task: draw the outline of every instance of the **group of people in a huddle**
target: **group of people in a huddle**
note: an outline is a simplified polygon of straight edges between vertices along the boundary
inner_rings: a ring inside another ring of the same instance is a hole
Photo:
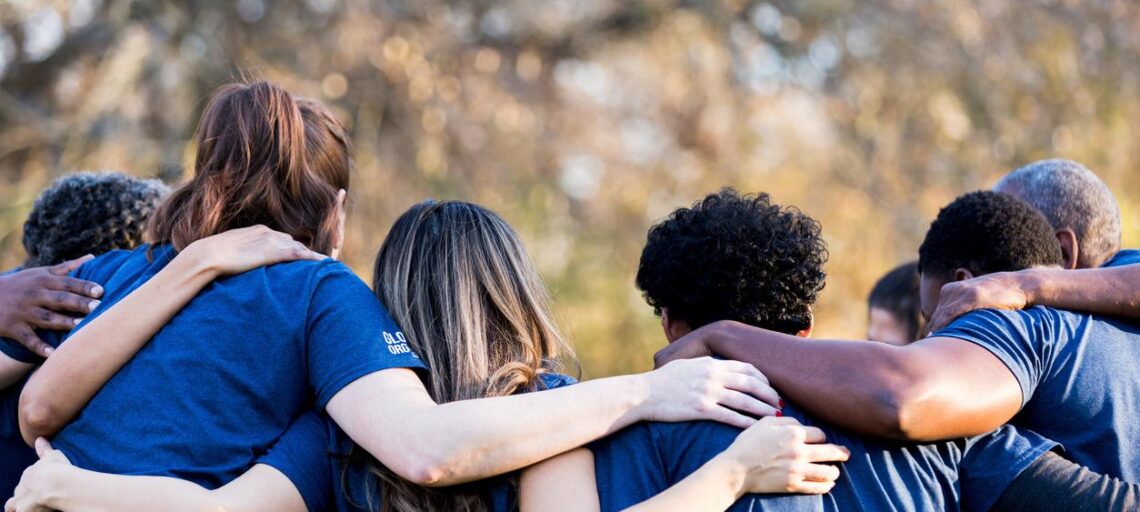
[[[207,103],[195,135],[192,179],[176,189],[114,173],[78,173],[62,177],[37,199],[22,234],[28,262],[0,277],[0,482],[6,511],[255,511],[766,510],[1131,510],[1140,508],[1140,253],[1121,249],[1121,215],[1110,189],[1085,167],[1065,159],[1033,162],[1008,174],[991,190],[964,194],[938,212],[912,262],[885,276],[870,295],[871,338],[889,342],[811,339],[814,303],[825,284],[828,253],[819,222],[765,194],[723,189],[676,210],[649,230],[635,283],[660,319],[666,344],[651,372],[576,382],[573,347],[556,325],[547,291],[517,233],[504,219],[485,207],[460,201],[422,201],[397,218],[376,256],[371,288],[337,259],[345,237],[345,207],[353,165],[347,129],[324,105],[265,82],[223,85]]]

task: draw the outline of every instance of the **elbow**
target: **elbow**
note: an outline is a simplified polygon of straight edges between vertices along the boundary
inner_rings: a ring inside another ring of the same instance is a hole
[[[453,472],[449,470],[452,466],[440,460],[425,456],[418,456],[411,454],[404,454],[400,461],[395,461],[389,468],[402,478],[414,484],[424,487],[439,487],[453,485],[460,482],[455,481]]]
[[[923,400],[918,383],[906,381],[886,386],[877,393],[868,411],[869,434],[881,437],[912,442],[926,440],[926,427],[923,416],[920,412]]]
[[[32,447],[36,439],[53,435],[63,427],[62,422],[51,406],[34,398],[30,398],[25,395],[21,397],[18,414],[18,421],[21,435],[27,444]]]
[[[413,468],[409,480],[418,485],[425,487],[439,487],[451,485],[447,478],[447,473],[441,466],[435,465],[424,465]]]

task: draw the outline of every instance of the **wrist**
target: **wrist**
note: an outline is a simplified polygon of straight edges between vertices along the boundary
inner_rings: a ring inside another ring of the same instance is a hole
[[[745,483],[747,478],[748,468],[736,458],[731,449],[719,454],[707,463],[707,470],[715,476],[712,481],[721,482],[732,495],[734,501],[738,500],[747,493]]]
[[[623,401],[622,407],[627,411],[631,418],[630,424],[640,421],[649,421],[654,418],[653,387],[652,371],[619,377],[619,380],[615,380],[615,384],[620,387],[620,395]]]
[[[1025,307],[1031,307],[1040,304],[1049,292],[1048,287],[1049,279],[1044,275],[1047,271],[1043,269],[1030,269],[1022,272],[1015,273],[1015,285],[1025,299]]]
[[[37,490],[40,494],[39,499],[40,504],[52,510],[67,510],[71,508],[71,499],[68,492],[78,486],[79,470],[73,466],[66,464],[49,464],[39,473],[40,483]]]
[[[206,253],[198,242],[194,242],[182,250],[169,266],[174,266],[182,275],[193,278],[200,278],[208,281],[218,277],[221,273],[220,266]]]

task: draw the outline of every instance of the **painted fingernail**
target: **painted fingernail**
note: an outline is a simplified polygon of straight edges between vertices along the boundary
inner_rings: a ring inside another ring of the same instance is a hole
[[[781,399],[779,399],[778,404],[779,404],[779,408],[781,408],[781,409],[785,407],[785,402]]]
[[[88,304],[88,310],[89,312],[93,311],[99,306],[100,302],[101,301],[94,300],[96,301],[90,301]]]
[[[775,414],[776,417],[781,417],[784,415],[782,411],[778,410],[777,410]]]

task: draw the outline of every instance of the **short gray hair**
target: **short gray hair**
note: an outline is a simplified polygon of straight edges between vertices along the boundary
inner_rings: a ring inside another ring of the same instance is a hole
[[[97,255],[117,249],[132,249],[144,243],[145,229],[151,215],[169,192],[168,187],[158,180],[137,178],[122,173],[121,172],[79,172],[68,174],[54,181],[37,199],[24,225],[23,242],[27,255],[26,267],[53,265],[89,254]]]
[[[1098,266],[1119,251],[1121,243],[1122,225],[1120,209],[1109,187],[1091,171],[1080,163],[1062,159],[1049,159],[1031,163],[1009,173],[994,186],[994,190],[1012,195],[1031,205],[1046,217],[1054,229],[1071,229],[1075,233],[1080,247],[1079,260],[1083,267]]]

